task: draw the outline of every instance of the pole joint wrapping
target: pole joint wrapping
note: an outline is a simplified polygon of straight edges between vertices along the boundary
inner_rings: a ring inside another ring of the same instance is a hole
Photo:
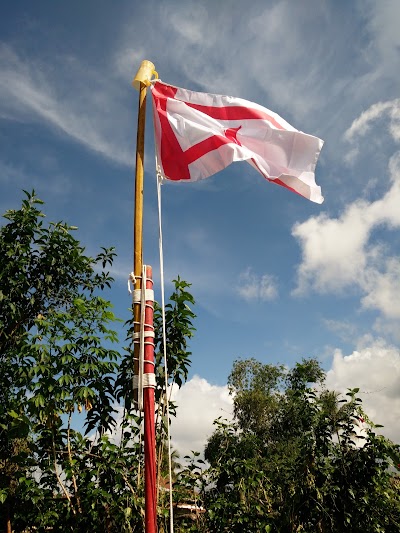
[[[153,373],[144,373],[142,376],[141,382],[141,386],[144,388],[151,388],[155,389],[156,387],[156,383],[155,374]],[[139,386],[139,376],[135,375],[134,377],[133,375],[133,388],[138,390]]]
[[[151,289],[147,289],[147,288],[144,290],[145,296],[144,298],[146,302],[146,305],[151,305],[147,302],[154,302],[154,291]],[[142,301],[142,290],[144,289],[135,289],[132,291],[133,297],[133,302],[136,303],[141,303]]]

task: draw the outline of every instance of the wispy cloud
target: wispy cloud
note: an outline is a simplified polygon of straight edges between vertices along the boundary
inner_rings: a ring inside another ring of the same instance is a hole
[[[52,162],[51,158],[44,156],[38,164],[41,168],[51,172],[51,180],[44,181],[43,177],[37,172],[33,174],[31,169],[27,170],[24,165],[7,163],[0,160],[0,184],[8,187],[11,183],[14,188],[29,190],[35,189],[37,191],[45,189],[47,197],[55,196],[60,197],[67,197],[74,188],[75,194],[79,188],[79,184],[72,184],[72,180],[60,169],[56,163]]]
[[[398,21],[400,17],[400,3],[396,0],[388,0],[385,2],[376,2],[372,0],[364,0],[363,10],[367,18],[367,28],[370,38],[365,54],[372,67],[371,76],[375,79],[394,80],[398,80],[398,74],[400,67],[400,58],[398,53],[400,45],[400,37],[398,29]]]
[[[278,294],[277,284],[275,278],[268,274],[258,275],[249,267],[239,275],[239,285],[237,289],[238,294],[244,299],[248,301],[266,301],[275,299]]]
[[[348,342],[352,342],[357,336],[357,329],[356,325],[351,323],[338,320],[328,319],[323,319],[324,325],[330,330],[334,332],[342,339]]]
[[[357,118],[353,122],[344,135],[345,141],[354,142],[359,137],[363,136],[368,133],[374,122],[378,119],[384,118],[389,120],[388,128],[393,138],[398,141],[400,140],[400,99],[395,99],[395,100],[384,102],[378,102],[371,106]]]
[[[76,58],[60,57],[56,78],[51,67],[33,59],[25,60],[10,47],[3,44],[0,48],[0,113],[10,119],[27,122],[39,122],[55,128],[74,140],[112,160],[125,165],[132,165],[133,158],[126,140],[127,136],[121,133],[125,121],[116,102],[117,96],[112,84],[106,83],[100,73],[79,62]],[[119,129],[114,127],[120,118]]]

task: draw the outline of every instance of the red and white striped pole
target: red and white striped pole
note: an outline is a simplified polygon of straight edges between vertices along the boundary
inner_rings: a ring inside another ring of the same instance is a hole
[[[153,306],[154,298],[148,300],[147,291],[151,295],[153,291],[152,268],[149,266],[146,267],[146,301],[144,331],[144,354],[143,377],[143,399],[144,421],[144,444],[145,466],[145,533],[156,533],[157,529],[156,477],[156,452],[155,429],[155,398],[154,347]]]

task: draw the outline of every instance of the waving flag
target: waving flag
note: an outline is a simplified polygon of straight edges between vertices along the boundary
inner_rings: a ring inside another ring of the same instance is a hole
[[[180,180],[195,181],[206,178],[225,168],[234,161],[247,161],[268,180],[285,187],[317,203],[322,203],[321,188],[316,185],[314,171],[323,143],[321,139],[298,131],[277,114],[255,103],[234,97],[195,92],[165,84],[157,79],[151,86],[153,102],[155,133],[158,159],[164,179],[176,181]]]

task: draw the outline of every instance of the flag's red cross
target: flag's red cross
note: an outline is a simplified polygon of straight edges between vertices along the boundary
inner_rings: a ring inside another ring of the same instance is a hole
[[[237,134],[241,126],[240,126],[236,128],[229,128],[224,131],[224,132],[225,137],[230,141],[228,142],[232,142],[241,146],[241,144],[238,140],[237,138]]]
[[[237,133],[241,126],[224,130],[220,135],[215,134],[185,150],[182,149],[174,133],[167,116],[167,98],[176,99],[177,88],[156,81],[153,90],[153,96],[159,119],[162,132],[160,154],[164,171],[166,177],[173,180],[190,179],[189,165],[210,151],[216,150],[225,144],[234,143],[241,145],[237,138]],[[207,106],[186,102],[182,103],[217,120],[236,120],[257,119],[265,120],[278,129],[285,129],[276,119],[264,111],[244,106],[227,106],[223,107]]]

